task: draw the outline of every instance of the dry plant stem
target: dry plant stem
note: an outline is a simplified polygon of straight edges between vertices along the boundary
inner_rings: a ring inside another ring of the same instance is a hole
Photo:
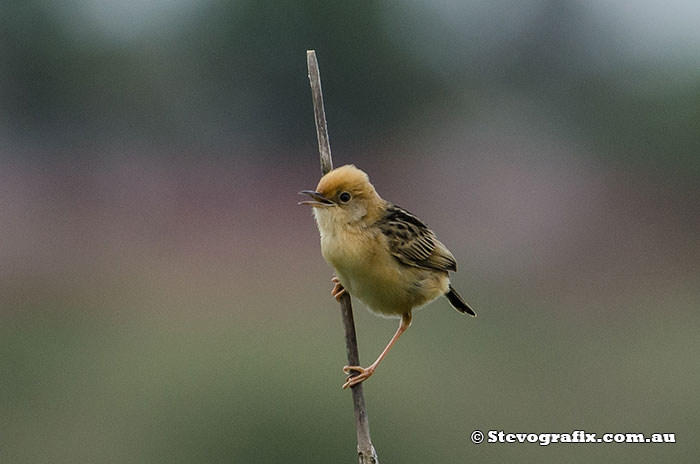
[[[357,437],[357,448],[360,464],[370,463],[374,464],[378,463],[378,458],[370,437],[368,416],[366,410],[363,389],[363,384],[359,383],[351,388],[353,398]],[[346,352],[349,365],[359,365],[359,354],[357,346],[356,334],[353,315],[350,294],[344,293],[340,300],[341,311],[345,335],[346,348]]]
[[[307,65],[310,84],[312,92],[312,96],[320,157],[321,170],[324,175],[333,169],[332,162],[330,145],[328,135],[320,76],[316,55],[314,50],[307,50]]]
[[[320,157],[321,168],[323,175],[332,170],[332,160],[324,107],[319,70],[315,50],[307,50],[307,65],[312,94]],[[357,450],[360,464],[378,464],[378,458],[371,441],[368,418],[365,403],[362,383],[351,387],[353,399],[357,436]],[[345,335],[347,357],[349,365],[359,365],[359,356],[350,295],[346,293],[340,298],[341,312]]]

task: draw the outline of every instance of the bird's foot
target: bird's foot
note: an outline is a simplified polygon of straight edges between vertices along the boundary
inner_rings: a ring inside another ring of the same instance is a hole
[[[340,282],[338,278],[334,276],[331,280],[335,283],[335,284],[331,292],[331,294],[339,303],[342,296],[342,295],[346,293],[346,290]]]
[[[369,378],[374,372],[375,368],[370,366],[369,368],[365,368],[358,366],[345,366],[343,369],[344,373],[349,374],[353,371],[360,373],[354,376],[349,376],[346,380],[342,387],[344,389],[351,387],[363,382]]]

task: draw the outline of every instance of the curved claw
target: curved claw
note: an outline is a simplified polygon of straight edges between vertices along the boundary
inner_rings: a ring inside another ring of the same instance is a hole
[[[349,376],[346,380],[342,387],[344,389],[351,387],[363,382],[373,375],[374,371],[374,367],[365,368],[358,366],[346,366],[342,369],[344,373],[349,374],[353,371],[360,373],[354,376]]]
[[[335,284],[331,292],[331,295],[339,302],[343,294],[346,293],[346,290],[340,282],[337,277],[334,276],[331,280],[332,280]]]

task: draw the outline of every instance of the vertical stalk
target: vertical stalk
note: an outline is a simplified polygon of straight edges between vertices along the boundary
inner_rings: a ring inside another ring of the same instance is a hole
[[[333,169],[321,84],[320,75],[315,50],[307,50],[307,62],[308,72],[311,88],[320,157],[321,170],[324,175]],[[378,459],[375,449],[372,445],[362,383],[351,387],[354,409],[357,437],[357,450],[360,464],[378,464]],[[340,299],[341,313],[344,328],[348,365],[360,365],[355,326],[350,295],[346,292]]]

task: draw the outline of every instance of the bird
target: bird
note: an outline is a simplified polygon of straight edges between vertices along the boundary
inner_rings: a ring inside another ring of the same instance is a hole
[[[460,313],[476,316],[475,312],[450,284],[449,272],[457,271],[457,264],[453,255],[437,238],[434,232],[419,218],[402,208],[380,197],[365,172],[350,164],[333,169],[322,176],[315,190],[304,190],[298,193],[307,195],[309,199],[298,203],[311,206],[320,234],[322,256],[334,269],[332,296],[339,300],[346,292],[362,301],[373,312],[381,316],[401,318],[396,332],[374,363],[365,368],[358,366],[345,366],[343,370],[348,376],[342,388],[352,387],[370,378],[391,348],[411,324],[413,311],[442,296]]]

